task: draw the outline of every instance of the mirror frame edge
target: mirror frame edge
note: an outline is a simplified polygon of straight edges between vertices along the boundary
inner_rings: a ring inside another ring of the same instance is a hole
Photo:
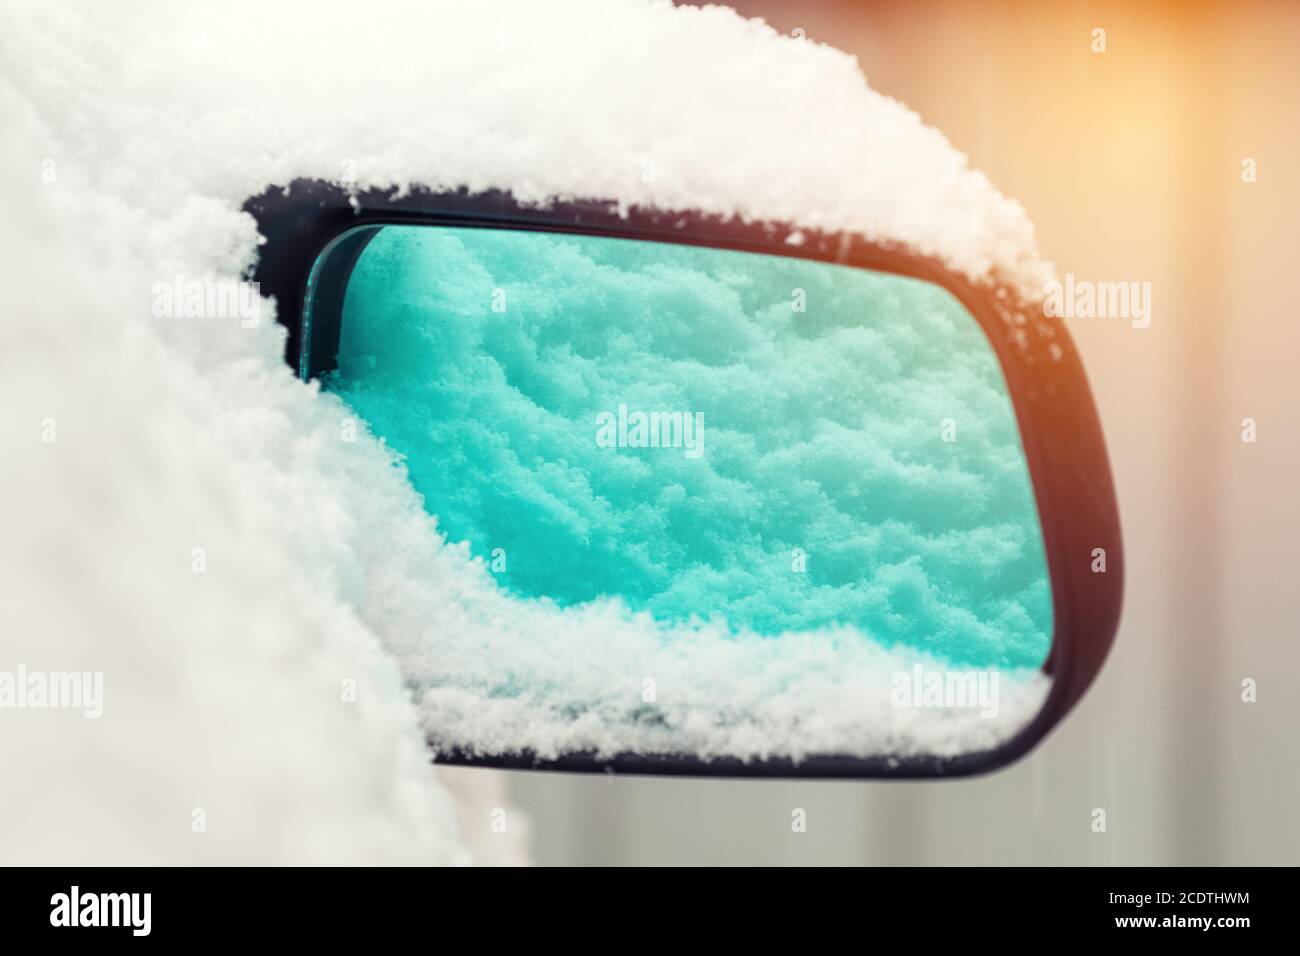
[[[945,757],[932,755],[852,757],[837,755],[749,760],[673,755],[571,753],[545,760],[530,753],[490,756],[461,751],[435,753],[434,761],[445,764],[566,772],[762,778],[925,779],[968,776],[998,770],[1031,751],[1080,699],[1100,671],[1113,642],[1122,604],[1124,561],[1117,503],[1101,426],[1080,357],[1062,320],[1045,316],[1040,303],[1023,301],[1006,284],[977,284],[935,260],[898,245],[881,245],[850,233],[827,233],[770,222],[749,223],[698,213],[620,206],[612,201],[562,201],[543,207],[520,204],[508,193],[385,188],[353,192],[319,180],[296,180],[284,187],[272,187],[243,203],[265,241],[251,277],[276,304],[277,320],[287,328],[286,361],[304,381],[323,371],[303,355],[303,314],[312,267],[328,245],[360,226],[407,225],[473,226],[602,236],[704,246],[808,259],[912,277],[937,284],[956,297],[981,326],[1000,364],[1016,416],[1038,511],[1053,596],[1053,635],[1043,670],[1053,678],[1050,692],[1035,717],[995,748]],[[1093,548],[1106,549],[1106,573],[1091,572]]]

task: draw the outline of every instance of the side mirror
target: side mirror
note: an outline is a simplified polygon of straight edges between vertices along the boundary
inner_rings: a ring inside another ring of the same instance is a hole
[[[267,241],[255,277],[276,300],[292,367],[347,404],[398,456],[449,544],[465,543],[435,570],[442,599],[404,623],[403,663],[437,760],[496,767],[738,776],[929,777],[987,772],[1024,754],[1077,702],[1102,665],[1117,625],[1124,572],[1118,516],[1101,430],[1079,358],[1062,323],[1004,286],[975,284],[933,260],[852,237],[584,202],[529,209],[500,194],[348,193],[323,183],[297,182],[247,202]]]

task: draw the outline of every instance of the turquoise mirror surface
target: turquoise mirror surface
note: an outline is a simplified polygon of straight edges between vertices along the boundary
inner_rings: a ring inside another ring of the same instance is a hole
[[[476,228],[389,226],[376,231],[355,262],[343,301],[337,368],[324,381],[405,459],[411,481],[446,536],[492,563],[500,586],[516,595],[572,605],[611,595],[667,624],[711,618],[779,640],[782,633],[845,626],[885,646],[906,645],[968,667],[1038,667],[1047,655],[1052,631],[1051,592],[1035,503],[1014,413],[998,362],[977,322],[947,290],[918,280],[794,258],[640,241]]]

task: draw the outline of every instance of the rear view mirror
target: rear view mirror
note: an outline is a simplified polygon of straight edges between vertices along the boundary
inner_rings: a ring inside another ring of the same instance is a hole
[[[1123,572],[1116,512],[1099,426],[1078,359],[1062,325],[1000,287],[976,286],[926,259],[847,238],[636,212],[624,217],[597,204],[528,211],[502,197],[366,194],[357,201],[321,184],[297,184],[249,202],[268,240],[257,277],[290,329],[289,360],[304,379],[318,379],[399,456],[430,515],[457,552],[454,612],[411,624],[401,643],[421,649],[408,674],[432,747],[443,761],[513,767],[743,775],[920,776],[977,772],[1015,759],[1057,722],[1099,669],[1116,624]]]

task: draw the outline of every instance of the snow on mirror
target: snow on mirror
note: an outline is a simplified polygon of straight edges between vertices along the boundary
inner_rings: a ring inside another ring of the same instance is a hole
[[[615,238],[443,226],[366,226],[335,239],[313,269],[306,314],[305,356],[326,350],[337,365],[322,380],[394,453],[446,541],[421,582],[367,581],[365,600],[407,606],[401,632],[383,635],[397,649],[433,746],[481,756],[636,753],[751,758],[958,754],[996,746],[1033,718],[1048,689],[1041,669],[1053,634],[1051,591],[1035,502],[1014,412],[998,361],[976,319],[945,289],[916,279],[796,258]]]

